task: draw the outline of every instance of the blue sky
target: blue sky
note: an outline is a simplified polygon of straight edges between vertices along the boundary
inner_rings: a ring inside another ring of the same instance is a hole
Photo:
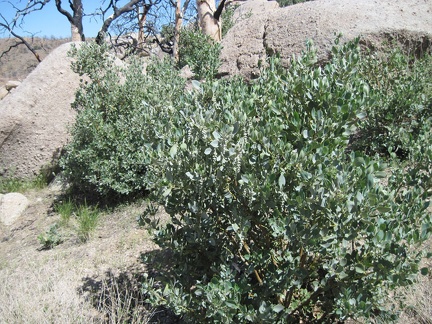
[[[18,28],[13,31],[23,36],[27,35],[25,31],[36,34],[39,37],[49,37],[53,36],[57,38],[68,38],[71,36],[70,25],[66,17],[58,12],[55,6],[55,1],[51,0],[41,11],[34,12],[28,15],[25,19],[22,28]],[[83,22],[84,26],[84,32],[87,37],[95,37],[102,23],[93,21],[88,18],[84,18]],[[7,20],[11,20],[15,15],[15,9],[6,1],[0,0],[0,12]],[[83,1],[85,12],[94,12],[95,8],[102,2],[96,1],[87,1]],[[9,2],[14,3],[19,9],[26,5],[27,1],[11,0]],[[8,33],[0,34],[0,37],[8,37]],[[65,1],[65,9],[69,9],[68,5],[68,1]]]

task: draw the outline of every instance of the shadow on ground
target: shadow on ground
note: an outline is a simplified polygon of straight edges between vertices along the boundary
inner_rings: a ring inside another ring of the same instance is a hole
[[[83,285],[78,289],[79,294],[83,295],[86,300],[91,303],[97,313],[97,320],[103,323],[155,323],[168,324],[183,323],[183,321],[171,311],[163,307],[155,308],[145,302],[147,297],[142,288],[142,284],[145,279],[143,270],[135,265],[122,271],[110,269],[101,276],[87,277],[82,278]],[[141,259],[151,262],[146,264],[147,272],[151,277],[156,278],[159,271],[155,269],[160,266],[153,267],[153,262],[159,264],[167,259],[167,253],[158,250],[154,250],[141,255]]]

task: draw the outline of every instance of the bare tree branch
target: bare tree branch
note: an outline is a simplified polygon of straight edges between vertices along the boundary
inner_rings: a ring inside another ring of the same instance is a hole
[[[67,10],[63,9],[62,5],[62,1],[60,0],[55,0],[56,7],[59,12],[66,17],[71,24],[75,23],[74,22],[74,18],[73,17]],[[73,6],[69,0],[69,2],[70,6],[73,12]]]
[[[131,11],[135,11],[136,10],[136,6],[141,2],[143,2],[143,0],[132,0],[123,6],[124,7],[118,8],[117,5],[117,1],[112,1],[111,0],[110,5],[114,11],[112,15],[110,16],[105,20],[104,21],[102,26],[96,38],[96,43],[98,44],[102,44],[104,35],[108,30],[108,29],[112,22],[123,14]]]
[[[17,25],[21,25],[25,16],[33,12],[42,10],[45,6],[46,4],[50,2],[50,0],[32,0],[27,3],[26,8],[20,9],[13,4],[9,0],[8,3],[16,10],[16,14],[14,19],[13,20],[12,24],[12,28],[16,27]]]
[[[213,16],[218,22],[219,20],[219,19],[225,6],[225,4],[226,0],[222,0],[219,4],[219,5]]]
[[[25,45],[33,54],[38,61],[38,62],[42,62],[39,55],[34,49],[31,45],[31,44],[26,41],[23,37],[15,33],[8,23],[4,16],[1,13],[0,16],[4,21],[4,23],[0,23],[0,27],[2,27],[8,31],[11,35],[20,40],[20,41],[15,44],[10,46],[9,49],[4,52],[0,54],[0,59],[13,48],[17,47],[20,45]]]

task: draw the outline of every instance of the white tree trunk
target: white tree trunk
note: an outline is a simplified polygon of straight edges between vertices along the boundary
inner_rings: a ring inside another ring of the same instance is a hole
[[[197,6],[199,25],[201,30],[204,34],[209,36],[216,41],[221,41],[221,21],[214,18],[214,14],[216,10],[215,0],[196,0]]]
[[[78,27],[72,24],[71,25],[71,39],[73,42],[77,42],[82,41],[81,35]]]
[[[180,33],[183,21],[183,16],[181,8],[181,0],[177,0],[176,4],[175,21],[175,32],[174,36],[173,57],[176,63],[179,59],[179,49]]]
[[[141,10],[139,6],[137,7],[138,25],[138,47],[142,49],[144,48],[145,36],[144,32],[144,28],[146,21],[148,9],[145,7],[143,7],[143,11],[141,13]]]

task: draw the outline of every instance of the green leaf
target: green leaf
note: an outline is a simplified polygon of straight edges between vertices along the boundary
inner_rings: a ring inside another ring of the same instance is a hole
[[[234,134],[238,133],[239,129],[239,123],[237,122],[235,122],[233,129],[233,134]]]
[[[231,224],[231,226],[234,232],[238,232],[239,228],[239,227],[236,223],[232,223],[234,224]]]
[[[365,270],[363,265],[357,265],[355,268],[355,272],[361,274],[362,274],[366,271]]]
[[[279,304],[278,304],[274,306],[273,307],[273,311],[277,313],[279,313],[283,310],[284,310],[285,307],[283,305]]]
[[[219,141],[217,139],[213,140],[210,144],[212,146],[216,148],[219,146]]]
[[[200,91],[198,92],[202,92],[201,84],[200,82],[196,80],[192,80],[192,82],[191,82],[194,89]]]
[[[377,234],[377,236],[380,242],[381,241],[384,239],[385,234],[383,230],[379,230]]]
[[[211,148],[207,148],[204,152],[205,155],[209,155],[212,151],[212,149]]]
[[[283,173],[281,173],[280,178],[279,176],[278,183],[281,190],[285,185],[286,183],[286,181]]]
[[[383,171],[377,171],[379,172],[375,172],[375,177],[378,178],[385,178],[387,177],[387,173]]]
[[[360,112],[356,114],[356,117],[361,120],[366,118],[367,114],[364,112]]]
[[[172,188],[167,187],[169,188],[165,188],[162,194],[163,197],[165,197],[169,196],[172,190],[170,189]]]
[[[176,156],[178,147],[177,144],[174,144],[171,148],[169,153],[172,158],[174,158]]]

